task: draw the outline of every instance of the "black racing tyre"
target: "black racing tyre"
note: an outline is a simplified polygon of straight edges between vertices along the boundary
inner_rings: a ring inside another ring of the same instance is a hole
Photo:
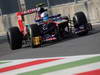
[[[21,32],[20,32],[18,27],[12,27],[8,29],[7,34],[8,42],[10,46],[11,49],[13,50],[18,49],[22,47],[22,41],[23,37]]]
[[[31,24],[30,33],[31,45],[32,48],[36,47],[41,45],[41,35],[39,26],[37,24],[33,24],[32,26]],[[35,38],[38,38],[38,44],[35,44],[34,40],[35,42]]]
[[[76,28],[80,26],[81,25],[87,25],[88,23],[86,16],[83,12],[79,12],[75,13],[75,14],[73,18],[74,27]]]

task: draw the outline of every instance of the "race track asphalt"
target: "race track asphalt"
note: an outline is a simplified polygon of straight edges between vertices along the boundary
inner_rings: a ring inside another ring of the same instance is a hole
[[[56,43],[49,43],[46,45],[39,48],[30,48],[29,46],[25,46],[22,48],[17,50],[13,50],[13,52],[9,47],[9,46],[7,42],[6,36],[0,36],[0,60],[7,60],[20,59],[33,58],[37,58],[52,57],[68,56],[81,55],[96,54],[100,54],[100,25],[94,25],[93,27],[93,31],[91,31],[88,35],[80,37],[70,38],[69,40],[69,38]]]

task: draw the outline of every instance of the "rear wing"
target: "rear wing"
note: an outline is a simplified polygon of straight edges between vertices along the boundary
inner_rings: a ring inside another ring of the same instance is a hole
[[[24,19],[24,15],[31,14],[37,12],[37,8],[33,8],[35,9],[30,9],[26,11],[21,12],[17,12],[16,14],[17,18],[18,26],[21,32],[25,31],[24,30],[24,22],[23,24]]]

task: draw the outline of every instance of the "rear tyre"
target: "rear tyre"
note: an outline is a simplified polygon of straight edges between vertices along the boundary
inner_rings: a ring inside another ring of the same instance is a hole
[[[8,42],[10,46],[11,49],[13,50],[18,49],[22,47],[22,38],[23,40],[22,36],[21,32],[20,32],[18,27],[11,27],[13,28],[9,28],[7,34]]]
[[[33,24],[32,26],[31,24],[30,33],[31,45],[32,48],[37,47],[41,45],[41,36],[39,26],[37,24]]]

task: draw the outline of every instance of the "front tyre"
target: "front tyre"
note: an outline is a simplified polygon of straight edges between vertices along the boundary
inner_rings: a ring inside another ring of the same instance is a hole
[[[79,12],[75,13],[75,14],[73,18],[73,23],[76,30],[77,32],[77,30],[81,32],[76,33],[78,36],[79,34],[79,36],[88,34],[89,29],[88,31],[90,25],[88,25],[88,22],[85,14],[83,13],[85,12]],[[81,25],[84,29],[80,29]],[[83,30],[85,31],[80,31]],[[87,29],[87,27],[88,27],[88,28]]]
[[[11,49],[13,50],[18,49],[22,47],[22,40],[23,38],[21,32],[20,32],[18,27],[12,27],[8,29],[7,34],[8,42],[10,46]]]

